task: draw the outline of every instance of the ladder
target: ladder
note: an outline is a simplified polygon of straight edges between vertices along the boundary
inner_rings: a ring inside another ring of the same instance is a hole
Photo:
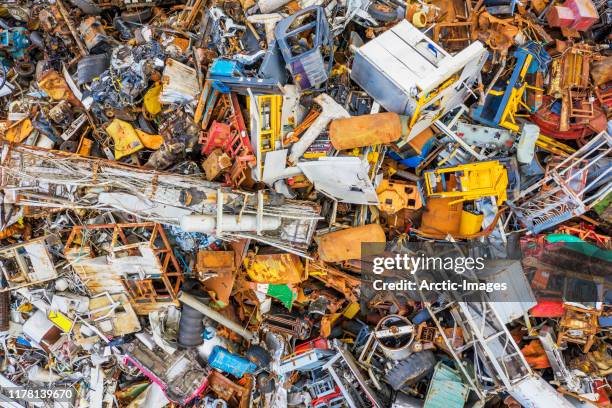
[[[421,289],[418,274],[415,275],[418,291],[432,319],[463,376],[469,385],[484,403],[488,395],[493,394],[503,389],[508,389],[532,373],[531,369],[513,338],[488,298],[481,292],[473,291],[461,293],[434,291],[438,300],[448,300],[444,304],[436,307],[425,297]],[[445,328],[440,321],[440,314],[448,309],[453,319],[453,329],[450,336],[446,334]],[[474,349],[473,371],[471,374],[464,360],[460,358],[461,353],[469,349]],[[454,341],[458,333],[459,327],[467,342],[457,348]],[[482,384],[483,379],[490,380],[496,385],[492,388],[485,388]],[[475,276],[463,275],[464,279],[476,282]],[[448,279],[447,273],[441,272],[442,279]],[[481,371],[479,361],[485,367],[486,373]]]

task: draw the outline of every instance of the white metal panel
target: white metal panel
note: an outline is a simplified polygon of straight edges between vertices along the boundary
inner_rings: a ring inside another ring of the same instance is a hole
[[[573,408],[573,405],[566,400],[562,395],[543,379],[537,375],[533,375],[524,379],[508,390],[511,396],[517,400],[524,408],[547,408],[551,407],[562,408]]]
[[[407,21],[407,20],[404,20],[379,37],[383,37],[386,33],[391,32],[400,37],[406,42],[411,45],[414,46],[425,39],[437,49],[441,54],[445,55],[449,55],[438,45],[432,41],[427,38],[423,33]]]
[[[384,48],[399,62],[405,67],[413,72],[417,75],[416,79],[420,76],[426,76],[437,68],[423,56],[414,48],[397,36],[396,38],[391,38],[387,41],[383,41],[378,43]],[[381,61],[386,64],[389,61]]]
[[[403,90],[407,91],[414,87],[417,77],[416,73],[411,70],[403,63],[396,58],[390,51],[386,49],[379,43],[372,43],[368,51],[364,56],[383,73]]]
[[[32,264],[34,271],[30,276],[31,276],[32,281],[38,281],[50,279],[57,277],[57,273],[50,257],[47,251],[45,242],[43,239],[38,241],[32,242],[25,245],[24,248],[26,251]]]

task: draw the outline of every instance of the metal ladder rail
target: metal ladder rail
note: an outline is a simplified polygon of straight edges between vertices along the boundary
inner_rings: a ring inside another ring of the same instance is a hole
[[[521,380],[531,373],[531,369],[510,333],[499,317],[497,312],[490,302],[486,301],[481,302],[482,307],[481,312],[480,319],[482,323],[480,328],[471,312],[473,309],[468,303],[462,302],[457,302],[459,307],[458,311],[464,320],[470,328],[470,334],[475,337],[479,346],[482,350],[498,376],[505,386],[509,388],[516,382]],[[499,362],[499,357],[503,357],[506,361],[510,356],[514,362],[519,364],[520,371],[526,373],[518,378],[512,378],[505,361]],[[500,343],[504,354],[501,356],[496,355],[488,344],[492,340],[500,337],[504,337]],[[495,325],[487,324],[487,316],[493,319]],[[486,328],[492,329],[494,332],[488,334],[485,332]],[[510,348],[510,353],[504,353]]]
[[[448,307],[440,308],[437,311],[433,309],[430,302],[424,302],[425,305],[444,342],[448,350],[455,361],[457,366],[463,375],[464,379],[469,383],[471,389],[477,394],[479,399],[484,402],[486,399],[485,391],[481,388],[479,383],[476,378],[472,378],[466,367],[464,365],[464,361],[459,357],[458,352],[462,352],[472,347],[474,343],[470,342],[460,347],[460,350],[456,350],[453,344],[446,334],[442,325],[436,316],[436,314],[446,309]],[[453,339],[456,333],[457,326],[461,327],[462,331],[466,329],[455,320],[453,330]],[[453,301],[446,306],[452,307],[452,305],[457,303]]]

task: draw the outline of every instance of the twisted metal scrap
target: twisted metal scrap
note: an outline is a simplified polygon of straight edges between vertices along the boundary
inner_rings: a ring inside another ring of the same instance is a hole
[[[223,213],[240,213],[253,214],[257,212],[257,199],[255,195],[224,187],[220,183],[209,182],[196,175],[180,175],[135,167],[103,159],[84,157],[74,154],[20,145],[15,145],[0,140],[0,186],[6,194],[16,196],[14,204],[19,207],[27,206],[62,209],[84,209],[102,211],[122,211],[133,215],[142,220],[157,222],[164,224],[178,225],[181,217],[188,214],[217,214],[217,192],[223,193]],[[263,214],[281,218],[285,227],[295,228],[304,227],[313,228],[318,219],[319,207],[308,201],[278,200],[273,195],[265,195]],[[265,231],[259,234],[245,232],[235,233],[223,233],[222,239],[252,238],[285,249],[298,249],[300,254],[307,248],[309,239],[298,242],[288,237],[286,231]],[[142,207],[134,209],[127,200],[110,203],[99,201],[100,195],[106,193],[124,193],[122,197],[135,198]],[[193,197],[201,197],[188,206],[181,199],[181,195],[187,192]],[[164,208],[164,214],[172,213],[177,216],[161,216],[154,210]]]

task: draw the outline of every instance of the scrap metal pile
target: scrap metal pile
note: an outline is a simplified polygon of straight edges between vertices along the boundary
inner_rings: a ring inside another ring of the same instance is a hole
[[[592,0],[2,0],[0,8],[0,407],[312,407],[610,407],[612,363],[610,352],[612,252],[612,112],[612,1]],[[465,274],[476,283],[503,283],[506,292],[487,292],[469,300],[450,290],[426,291],[390,284],[393,270],[371,272],[378,259],[367,251],[377,244],[390,259],[407,253],[420,259],[449,252],[491,260],[485,271]]]

